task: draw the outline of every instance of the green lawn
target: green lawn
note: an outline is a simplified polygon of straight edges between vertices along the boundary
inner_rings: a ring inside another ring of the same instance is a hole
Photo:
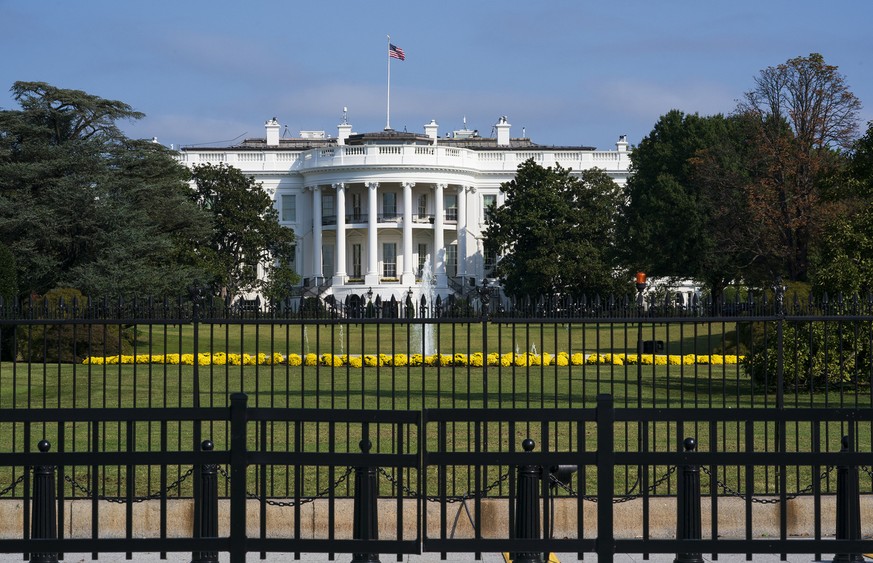
[[[328,321],[291,324],[264,321],[264,324],[214,324],[202,323],[197,327],[199,351],[247,353],[261,352],[359,354],[420,352],[422,332],[430,331],[441,353],[487,351],[500,353],[537,351],[542,352],[636,352],[641,327],[635,323],[611,322],[576,324],[556,323],[467,323],[443,322],[428,324],[428,330],[422,323],[372,322],[361,324]],[[681,322],[668,325],[647,323],[642,325],[642,340],[663,340],[668,354],[738,353],[733,344],[736,323]],[[194,326],[189,325],[141,325],[136,327],[136,352],[156,354],[193,352],[194,348]],[[487,338],[482,337],[487,328]]]
[[[478,409],[485,406],[523,409],[592,408],[599,393],[613,394],[616,407],[774,408],[774,390],[755,387],[739,365],[627,366],[610,365],[503,367],[376,367],[272,366],[88,365],[76,364],[0,362],[0,408],[113,407],[161,408],[194,405],[195,380],[199,382],[199,403],[204,406],[227,406],[230,394],[243,390],[252,406],[323,409],[418,410],[424,408]],[[358,354],[415,352],[422,325],[379,323],[331,323],[198,325],[198,352]],[[640,329],[634,324],[604,322],[581,325],[552,324],[442,323],[433,326],[439,352],[597,352],[635,353]],[[276,421],[263,425],[249,424],[249,445],[286,452],[297,439],[307,451],[356,451],[362,429],[357,425],[333,426],[295,421]],[[673,423],[615,425],[618,448],[637,449],[643,433],[657,450],[678,449],[682,436],[695,435],[705,450],[713,440],[720,451],[741,451],[746,447],[743,423],[704,424],[691,422],[681,430]],[[642,340],[664,340],[668,354],[736,353],[734,324],[686,322],[668,325],[643,324]],[[543,430],[538,424],[493,424],[483,428],[458,422],[450,427],[450,444],[460,450],[477,441],[494,449],[519,448],[521,440],[531,435],[538,443]],[[194,326],[140,325],[136,327],[136,354],[194,352]],[[869,388],[817,391],[786,390],[785,407],[871,406]],[[262,473],[252,468],[251,482],[266,478],[271,493],[281,496],[293,492],[294,466],[279,466]],[[138,451],[156,451],[163,438],[159,424],[137,424],[131,445]],[[125,426],[107,423],[100,426],[101,449],[124,452],[129,446]],[[168,424],[166,438],[170,449],[188,450],[193,446],[194,422]],[[93,434],[87,425],[60,421],[65,430],[65,450],[86,449]],[[21,424],[0,423],[0,447],[5,451],[23,451],[26,437]],[[812,449],[812,425],[788,424],[785,429],[787,448]],[[778,438],[775,424],[755,424],[752,430],[756,451],[774,451]],[[575,446],[576,430],[566,423],[554,423],[548,448],[554,451]],[[161,488],[158,467],[138,467],[135,477],[138,495]],[[379,451],[393,451],[399,438],[388,423],[369,429]],[[304,470],[302,494],[324,489],[329,479],[326,468]],[[124,468],[112,467],[100,471],[107,494],[123,492]],[[835,450],[846,427],[840,424],[822,425],[819,448]],[[460,466],[444,473],[460,493],[473,487],[469,470]],[[203,423],[201,434],[214,440],[218,449],[227,447],[227,425]],[[60,426],[51,424],[30,429],[30,450],[42,436],[56,444]],[[755,490],[773,492],[776,481],[774,467],[755,472]],[[809,483],[810,468],[795,468],[784,476],[791,492]],[[638,478],[636,467],[617,472],[616,491],[621,494],[631,489]],[[726,469],[720,478],[740,487],[745,477],[741,468]],[[575,485],[590,492],[597,483],[589,469]],[[859,444],[870,451],[870,424],[859,425]],[[596,449],[595,430],[586,426],[585,449]],[[485,481],[499,477],[508,468],[488,468]],[[648,468],[652,482],[664,474],[666,467]],[[675,476],[656,492],[675,493]],[[428,475],[428,490],[433,494],[437,476]],[[10,470],[1,470],[0,488],[6,485]],[[432,446],[436,428],[427,427],[427,439]],[[406,433],[404,441],[414,443],[417,435]],[[170,475],[180,476],[186,468],[174,468]],[[180,489],[190,494],[190,479]],[[391,492],[383,479],[383,494]]]

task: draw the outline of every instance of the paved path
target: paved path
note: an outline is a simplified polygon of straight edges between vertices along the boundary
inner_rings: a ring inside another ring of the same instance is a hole
[[[616,554],[615,563],[673,563],[674,554],[652,554],[647,561],[641,554]],[[131,561],[148,563],[166,561],[170,563],[187,563],[191,561],[191,553],[168,554],[167,560],[161,560],[158,554],[152,553],[134,554]],[[126,561],[124,554],[102,554],[98,560],[92,560],[90,554],[66,554],[64,561],[70,563],[87,563],[93,561],[108,563],[120,563]],[[247,563],[254,563],[264,561],[268,563],[293,563],[293,555],[282,553],[270,553],[265,560],[261,560],[259,554],[253,553],[247,557]],[[404,556],[403,563],[438,563],[442,561],[438,552],[432,554]],[[300,561],[306,563],[330,563],[325,554],[302,554]],[[718,557],[717,563],[740,563],[746,561],[745,555],[723,554]],[[473,554],[449,554],[446,561],[450,562],[474,563]],[[779,555],[756,554],[752,560],[756,563],[776,563],[781,561]],[[812,555],[804,555],[790,554],[786,560],[790,563],[811,563],[815,560]],[[503,557],[499,554],[485,553],[480,561],[484,563],[504,563]],[[0,554],[0,563],[22,562],[21,554]],[[572,563],[577,561],[576,554],[557,554],[561,563]],[[334,561],[338,563],[350,563],[352,557],[347,554],[336,554]],[[380,558],[381,563],[396,563],[396,556],[383,554]],[[586,554],[582,561],[588,563],[597,562],[596,554]],[[229,563],[228,554],[224,553],[219,556],[220,563]],[[823,555],[822,562],[832,562],[832,555]],[[706,562],[713,561],[709,554],[704,554],[702,559]]]

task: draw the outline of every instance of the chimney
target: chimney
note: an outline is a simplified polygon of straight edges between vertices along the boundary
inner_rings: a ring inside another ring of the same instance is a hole
[[[438,143],[437,142],[438,136],[438,124],[433,118],[430,123],[424,125],[424,130],[426,135],[432,139],[434,144]]]
[[[341,123],[337,126],[338,128],[337,141],[337,145],[344,145],[346,139],[350,136],[352,131],[352,127],[348,121],[348,108],[344,105],[343,110]]]
[[[511,126],[508,122],[506,116],[501,116],[495,126],[497,133],[497,146],[510,146],[510,128]]]
[[[344,145],[346,140],[351,134],[352,130],[352,126],[347,123],[342,123],[337,126],[338,130],[337,137],[337,145]]]
[[[627,152],[628,144],[627,139],[627,135],[620,135],[618,142],[616,142],[616,150],[619,152]]]
[[[280,143],[279,142],[279,130],[280,126],[275,116],[273,118],[265,123],[266,133],[266,145],[272,147],[278,147]]]

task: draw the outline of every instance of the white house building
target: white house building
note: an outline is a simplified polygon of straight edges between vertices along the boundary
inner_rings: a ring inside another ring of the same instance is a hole
[[[560,165],[575,172],[596,167],[602,169],[621,186],[627,181],[629,158],[626,136],[619,137],[615,150],[601,151],[585,146],[540,146],[524,136],[512,138],[507,118],[501,117],[494,127],[494,137],[481,137],[477,131],[465,129],[440,136],[435,120],[425,125],[423,134],[387,130],[357,135],[344,117],[334,138],[321,131],[303,131],[295,138],[280,136],[280,123],[274,118],[266,122],[266,138],[249,139],[230,147],[187,147],[180,150],[179,160],[189,166],[225,163],[255,178],[274,199],[282,223],[295,231],[297,240],[294,264],[303,281],[304,293],[323,298],[332,295],[338,300],[367,294],[401,300],[411,291],[419,298],[423,272],[433,272],[427,283],[441,297],[463,294],[490,275],[494,259],[485,254],[482,237],[488,206],[502,204],[501,184],[514,178],[518,165],[531,157],[542,166]]]

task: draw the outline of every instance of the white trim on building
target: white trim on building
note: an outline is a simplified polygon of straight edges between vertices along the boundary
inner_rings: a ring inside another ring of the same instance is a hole
[[[383,299],[403,301],[410,289],[417,298],[421,293],[422,250],[429,252],[437,295],[462,294],[487,277],[483,241],[487,203],[503,204],[499,185],[514,178],[518,165],[531,158],[545,167],[557,164],[574,172],[599,167],[619,185],[626,184],[629,160],[627,138],[620,137],[615,150],[600,151],[592,147],[551,147],[538,145],[525,138],[511,138],[509,121],[503,116],[495,126],[496,138],[480,137],[477,131],[461,130],[440,139],[435,120],[424,126],[425,134],[386,131],[356,135],[348,123],[339,124],[336,139],[310,130],[293,139],[279,138],[279,122],[274,118],[266,122],[266,139],[249,139],[236,146],[220,148],[189,147],[180,149],[179,160],[187,166],[225,163],[255,178],[273,198],[282,223],[294,229],[297,239],[296,266],[308,294],[324,298],[333,294],[337,300],[371,291]]]

